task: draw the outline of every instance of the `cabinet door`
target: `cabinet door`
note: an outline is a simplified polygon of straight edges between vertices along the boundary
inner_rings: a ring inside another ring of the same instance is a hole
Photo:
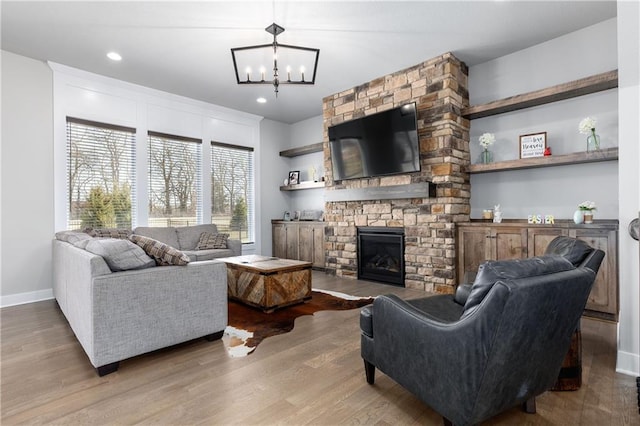
[[[567,229],[559,228],[535,227],[537,228],[528,228],[527,239],[528,237],[528,248],[527,253],[528,257],[540,256],[544,254],[549,243],[558,236],[567,236],[568,232]]]
[[[287,258],[286,233],[286,229],[284,224],[272,224],[272,255],[279,258]]]
[[[461,283],[471,282],[480,264],[487,260],[492,259],[490,234],[491,230],[487,227],[468,227],[460,226],[457,231],[458,243],[458,282]]]
[[[324,235],[324,231],[325,227],[323,223],[322,225],[315,225],[313,231],[313,266],[315,267],[325,269],[325,258]]]
[[[586,242],[592,247],[605,251],[605,256],[600,267],[585,309],[611,314],[616,320],[618,313],[618,294],[617,271],[617,258],[616,254],[617,240],[617,232],[614,230],[583,228],[585,229],[573,229],[569,231],[569,236],[578,238]]]
[[[302,261],[313,262],[314,246],[313,248],[314,240],[314,230],[313,226],[304,224],[305,225],[299,225],[299,245],[298,247],[299,251],[299,255],[298,259]]]
[[[523,227],[496,227],[491,229],[490,237],[493,241],[492,254],[494,255],[490,258],[497,260],[504,260],[526,258],[527,256],[527,229]]]
[[[286,242],[286,258],[288,259],[299,260],[299,252],[298,248],[299,244],[298,227],[296,224],[285,224]]]

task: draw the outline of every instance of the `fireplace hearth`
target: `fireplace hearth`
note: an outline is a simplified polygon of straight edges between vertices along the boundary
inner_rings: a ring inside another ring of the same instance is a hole
[[[404,229],[393,227],[357,227],[357,234],[358,278],[361,279],[371,280],[404,287]]]

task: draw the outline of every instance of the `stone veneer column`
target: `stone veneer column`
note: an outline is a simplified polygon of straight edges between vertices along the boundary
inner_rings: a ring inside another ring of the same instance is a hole
[[[461,109],[469,105],[467,85],[468,68],[449,52],[407,69],[391,74],[323,99],[324,135],[324,156],[326,175],[326,191],[348,188],[373,187],[414,183],[428,181],[436,186],[436,198],[370,201],[326,202],[325,219],[327,223],[325,238],[326,266],[328,272],[345,277],[357,278],[356,227],[363,226],[403,227],[405,231],[405,286],[440,293],[453,293],[456,284],[455,269],[455,223],[469,221],[470,207],[470,193],[469,176],[465,169],[470,164],[469,141],[469,121],[460,116]],[[350,180],[334,183],[332,176],[332,165],[328,139],[328,127],[339,123],[403,105],[412,102],[417,103],[421,171],[410,174]]]

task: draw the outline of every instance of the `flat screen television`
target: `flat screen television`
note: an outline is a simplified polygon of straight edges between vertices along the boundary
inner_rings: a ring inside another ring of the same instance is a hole
[[[416,103],[411,103],[399,107],[332,126],[328,130],[333,169],[333,179],[337,181],[351,179],[416,172],[420,171],[419,149],[416,114]]]

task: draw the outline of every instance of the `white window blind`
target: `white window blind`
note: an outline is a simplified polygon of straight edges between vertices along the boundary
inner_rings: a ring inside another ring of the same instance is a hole
[[[132,228],[135,209],[135,129],[90,121],[67,116],[67,229],[83,229],[87,227],[100,228],[109,227]]]
[[[149,184],[149,226],[185,226],[197,224],[202,222],[201,144],[201,140],[153,132],[148,132],[149,170],[148,174]]]
[[[245,147],[212,142],[211,146],[212,212],[211,210],[212,223],[216,224],[220,232],[230,233],[231,238],[238,239],[245,243],[253,243],[255,239],[254,166],[254,157],[253,149]]]

